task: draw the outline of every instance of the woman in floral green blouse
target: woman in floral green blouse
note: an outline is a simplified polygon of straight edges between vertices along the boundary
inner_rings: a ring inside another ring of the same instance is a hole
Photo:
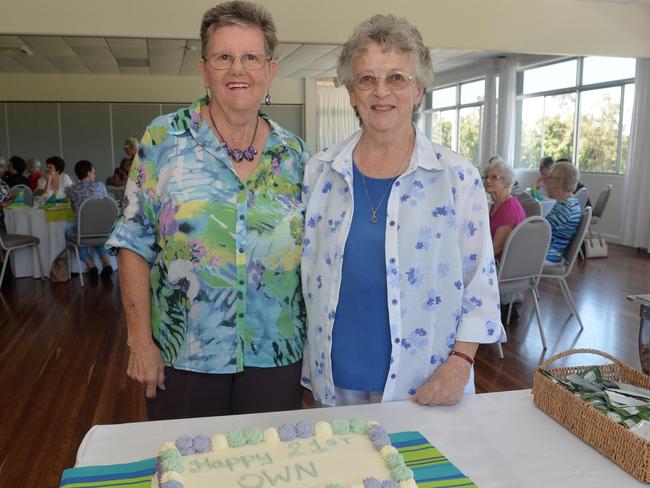
[[[178,112],[155,119],[145,132],[126,187],[123,211],[106,246],[119,256],[122,294],[128,324],[130,356],[127,375],[144,385],[150,419],[202,416],[299,408],[301,398],[300,375],[305,317],[299,278],[302,231],[301,188],[304,164],[309,155],[304,142],[258,111],[260,102],[266,97],[278,65],[272,57],[277,40],[274,23],[267,11],[249,2],[237,1],[220,4],[206,12],[201,25],[202,55],[200,70],[209,95]]]

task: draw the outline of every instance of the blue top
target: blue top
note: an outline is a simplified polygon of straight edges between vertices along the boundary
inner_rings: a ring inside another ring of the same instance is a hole
[[[394,179],[376,179],[365,176],[368,193],[364,189],[361,173],[354,164],[353,180],[354,210],[349,234],[345,244],[339,300],[332,335],[332,363],[334,384],[339,388],[377,392],[383,391],[390,365],[391,343],[388,312],[385,249],[385,237],[388,193]],[[368,200],[368,194],[373,207],[377,208],[377,224],[370,221],[372,212]]]
[[[561,261],[562,254],[569,244],[575,235],[580,224],[582,212],[578,199],[574,196],[570,196],[564,200],[558,202],[549,213],[546,217],[551,226],[551,240],[548,252],[546,258],[548,261],[557,263]]]

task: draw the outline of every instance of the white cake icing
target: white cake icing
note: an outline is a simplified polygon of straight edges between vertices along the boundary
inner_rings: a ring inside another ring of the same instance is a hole
[[[326,488],[375,487],[385,480],[394,480],[383,485],[387,488],[414,487],[412,473],[404,464],[403,458],[389,443],[389,439],[381,427],[375,425],[369,433],[365,431],[369,425],[364,421],[355,420],[350,423],[340,420],[335,429],[327,422],[319,422],[313,427],[301,421],[296,430],[294,426],[282,426],[278,429],[250,429],[244,432],[231,432],[225,435],[204,436],[200,439],[185,436],[176,442],[177,450],[169,450],[170,443],[166,443],[161,450],[158,460],[158,470],[152,481],[152,487],[159,488],[264,488],[270,487],[303,488]],[[192,452],[194,448],[208,452]],[[301,438],[294,438],[296,431]]]

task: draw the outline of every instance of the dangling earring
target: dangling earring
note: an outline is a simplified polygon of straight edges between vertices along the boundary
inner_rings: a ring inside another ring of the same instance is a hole
[[[272,104],[272,98],[269,92],[267,90],[267,93],[264,99],[264,102],[267,106]]]
[[[206,85],[205,90],[206,95],[205,96],[206,100],[206,104],[209,104],[210,102],[209,86],[208,88]]]

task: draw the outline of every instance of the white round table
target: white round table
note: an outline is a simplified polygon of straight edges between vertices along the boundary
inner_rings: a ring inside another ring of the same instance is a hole
[[[59,254],[66,249],[66,240],[65,233],[68,226],[73,224],[65,220],[46,220],[44,209],[27,207],[19,208],[8,207],[4,209],[6,227],[9,234],[19,234],[30,235],[40,238],[38,249],[46,277],[48,276],[53,262]],[[40,278],[41,274],[36,256],[30,248],[12,251],[11,256],[12,271],[15,277],[27,277]],[[73,255],[71,262],[72,272],[79,272],[76,260]],[[93,257],[98,268],[102,267],[101,261],[93,252]],[[117,270],[117,263],[115,258],[111,257],[112,267]],[[81,272],[87,272],[86,266],[83,262]]]

